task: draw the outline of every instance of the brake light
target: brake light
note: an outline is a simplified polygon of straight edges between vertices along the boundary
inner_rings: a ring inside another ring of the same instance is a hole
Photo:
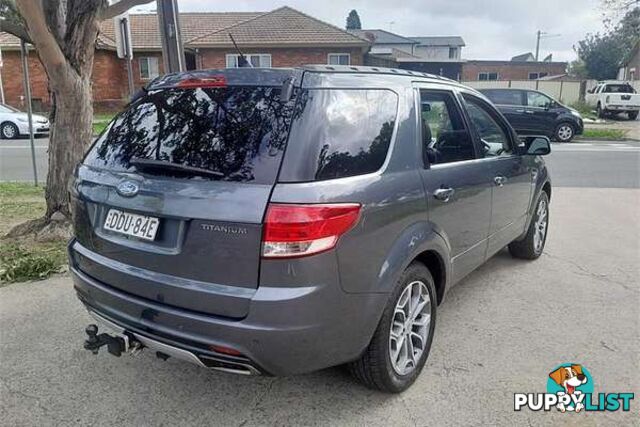
[[[217,76],[213,76],[204,78],[190,78],[180,81],[176,86],[176,87],[184,89],[202,88],[221,87],[227,87],[226,77],[222,75]]]
[[[262,256],[266,258],[281,258],[306,256],[326,251],[335,247],[339,237],[351,229],[358,219],[361,207],[359,204],[347,203],[333,204],[270,204],[267,209],[263,235]]]
[[[605,99],[605,102],[608,103],[610,102],[610,97],[608,94]]]

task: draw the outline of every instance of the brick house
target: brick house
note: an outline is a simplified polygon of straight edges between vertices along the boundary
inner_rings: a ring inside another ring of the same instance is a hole
[[[516,61],[468,60],[462,64],[462,81],[517,80],[535,80],[547,76],[552,76],[566,74],[567,62],[533,61]]]
[[[269,12],[185,13],[179,15],[187,69],[225,68],[237,66],[237,53],[229,37],[231,33],[238,44],[255,67],[289,67],[312,64],[362,65],[365,52],[369,50],[370,42],[362,38],[289,7],[282,7]],[[111,109],[120,107],[128,97],[128,81],[125,61],[117,57],[113,21],[104,21],[97,41],[93,73],[93,89],[94,103],[97,109]],[[158,17],[154,14],[130,14],[130,21],[134,54],[133,67],[134,85],[139,88],[164,71]],[[19,108],[24,106],[21,63],[18,39],[6,33],[0,33],[0,47],[3,59],[2,82],[6,102]],[[44,108],[49,104],[46,75],[35,51],[31,51],[29,57],[29,68],[34,106]]]

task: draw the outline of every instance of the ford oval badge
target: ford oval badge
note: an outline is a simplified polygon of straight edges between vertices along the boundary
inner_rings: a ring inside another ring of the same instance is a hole
[[[123,181],[117,185],[116,189],[119,194],[124,197],[132,197],[138,194],[139,190],[139,185],[132,181]]]

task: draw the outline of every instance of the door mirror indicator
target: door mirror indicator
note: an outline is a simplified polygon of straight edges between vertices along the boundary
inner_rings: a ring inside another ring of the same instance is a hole
[[[523,136],[519,138],[524,144],[524,155],[546,155],[551,152],[551,148],[550,139],[545,136]]]

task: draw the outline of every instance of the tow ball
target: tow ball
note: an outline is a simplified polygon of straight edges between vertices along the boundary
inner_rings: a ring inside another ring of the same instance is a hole
[[[85,331],[87,335],[87,338],[84,343],[84,348],[90,351],[94,354],[98,354],[100,348],[107,345],[107,351],[111,354],[118,357],[123,353],[130,352],[133,356],[142,350],[142,344],[131,335],[125,332],[121,335],[113,335],[106,333],[98,334],[98,326],[94,324],[91,324],[86,327]]]

